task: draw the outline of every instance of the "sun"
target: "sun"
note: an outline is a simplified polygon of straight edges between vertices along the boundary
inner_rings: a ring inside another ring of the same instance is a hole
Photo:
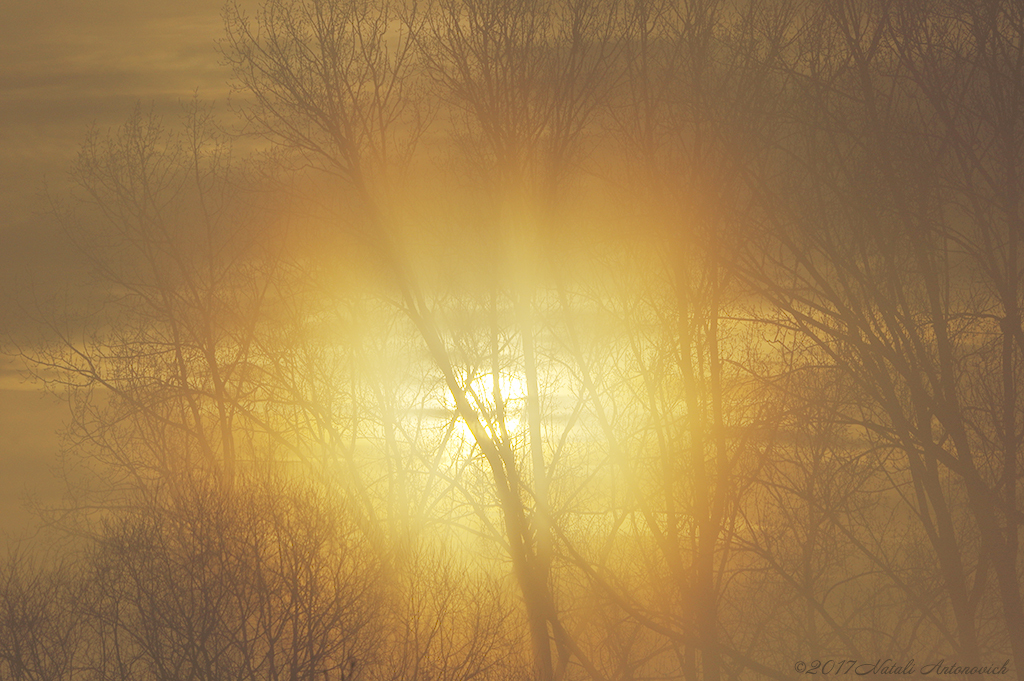
[[[519,431],[524,422],[523,413],[526,407],[526,400],[528,393],[526,377],[515,370],[498,372],[497,383],[501,409],[497,409],[494,391],[495,377],[493,373],[482,374],[464,382],[463,388],[470,403],[475,409],[488,435],[495,440],[514,437]],[[474,437],[463,417],[459,416],[456,421],[456,432],[467,442],[475,441]],[[451,393],[446,391],[445,397],[447,409],[454,413],[458,412],[455,400]]]

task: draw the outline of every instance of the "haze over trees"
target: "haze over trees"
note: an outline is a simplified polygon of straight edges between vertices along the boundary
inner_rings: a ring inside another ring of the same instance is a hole
[[[71,171],[76,191],[52,199],[52,210],[95,273],[96,306],[50,314],[41,342],[19,348],[32,373],[68,402],[72,419],[64,442],[72,475],[67,506],[51,515],[67,539],[42,557],[13,547],[0,570],[0,673],[17,681],[72,679],[540,679],[793,679],[795,663],[954,662],[965,667],[1024,668],[1020,382],[1024,380],[1021,263],[1024,118],[1024,10],[1009,0],[739,0],[435,0],[264,0],[254,12],[228,4],[221,53],[234,74],[237,138],[222,133],[211,105],[184,103],[181,121],[162,121],[140,106],[116,132],[88,136]],[[239,142],[258,151],[242,159],[231,148]]]

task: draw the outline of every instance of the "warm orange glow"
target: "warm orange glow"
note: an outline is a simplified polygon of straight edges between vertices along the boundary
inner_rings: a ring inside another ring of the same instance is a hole
[[[13,35],[25,62],[6,79],[0,124],[21,98],[38,100],[39,126],[78,108],[100,116],[44,203],[23,211],[16,254],[55,281],[14,292],[2,363],[0,401],[32,422],[6,373],[22,370],[61,404],[65,500],[46,499],[39,540],[12,547],[0,565],[0,678],[21,681],[399,681],[722,681],[861,673],[877,659],[949,676],[1014,675],[1024,663],[1021,443],[1024,439],[1024,230],[1024,13],[1010,0],[860,3],[843,0],[241,0],[228,2],[208,52],[126,39],[123,60],[69,36],[66,17],[52,24],[69,45],[35,52]],[[109,31],[158,25],[177,37],[210,23],[182,8],[141,6],[110,18]],[[190,95],[164,62],[234,90],[227,106]],[[25,458],[56,445],[16,425],[1,445]],[[53,63],[74,54],[62,70],[94,88],[58,106]],[[117,82],[146,98],[158,81],[175,96],[125,110]],[[0,156],[6,179],[29,155],[18,141]],[[60,230],[65,261],[43,233]]]

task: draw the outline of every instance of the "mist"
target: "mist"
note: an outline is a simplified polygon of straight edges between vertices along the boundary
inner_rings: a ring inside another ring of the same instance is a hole
[[[37,538],[9,542],[0,569],[0,671],[13,679],[386,679],[451,680],[790,679],[807,674],[1013,676],[1024,661],[1019,450],[1022,427],[1021,227],[1024,16],[1012,2],[808,2],[777,0],[434,0],[266,0],[223,7],[211,51],[161,44],[185,66],[171,76],[152,71],[114,123],[82,133],[65,177],[42,192],[30,223],[58,235],[62,281],[9,285],[5,366],[64,417],[58,444],[38,434],[30,408],[8,450],[23,461],[60,460],[33,509]],[[227,102],[202,96],[218,73],[229,82]],[[24,250],[23,266],[54,267],[39,245]]]

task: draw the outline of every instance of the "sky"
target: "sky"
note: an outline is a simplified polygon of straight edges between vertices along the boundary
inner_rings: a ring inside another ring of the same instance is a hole
[[[227,67],[221,66],[215,43],[223,33],[222,0],[176,0],[172,2],[139,2],[135,0],[0,0],[0,127],[0,332],[21,339],[31,336],[33,322],[26,309],[74,284],[78,275],[74,255],[46,212],[44,186],[57,196],[68,188],[67,169],[91,126],[102,132],[115,129],[139,102],[172,120],[179,112],[179,102],[198,96],[224,107],[229,91]],[[33,526],[33,518],[22,502],[30,496],[43,503],[56,500],[61,490],[54,472],[65,408],[22,380],[15,360],[0,354],[0,536],[22,536]]]

